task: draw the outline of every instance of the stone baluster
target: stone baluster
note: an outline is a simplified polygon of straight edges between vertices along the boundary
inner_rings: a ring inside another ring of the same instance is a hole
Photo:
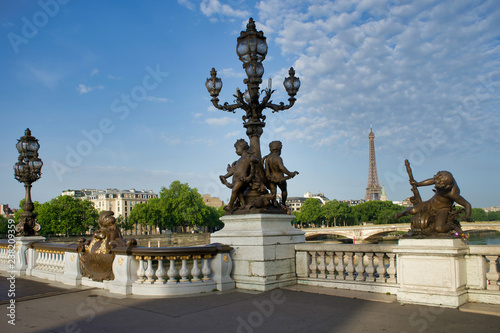
[[[52,251],[48,251],[48,257],[49,259],[47,265],[47,270],[53,270],[55,266],[54,256]]]
[[[167,283],[177,283],[176,278],[178,274],[178,272],[175,267],[175,261],[176,257],[175,256],[171,256],[166,258],[169,260],[170,260],[170,265],[167,274],[169,277]]]
[[[156,282],[154,283],[163,284],[165,281],[166,272],[163,265],[163,257],[157,257],[154,259],[158,260],[158,267],[155,274],[157,278]]]
[[[320,278],[326,278],[326,268],[325,257],[325,253],[324,251],[320,251],[318,252],[319,256],[319,261],[318,270],[320,271],[317,277]]]
[[[187,261],[189,258],[189,256],[187,255],[185,256],[180,256],[181,261],[182,259],[182,264],[181,268],[179,272],[180,278],[180,283],[184,283],[189,282],[188,275],[189,275],[189,271],[187,268]]]
[[[500,286],[496,283],[499,281],[500,275],[497,269],[497,263],[498,255],[494,255],[492,256],[485,256],[486,258],[489,262],[489,269],[486,275],[488,282],[487,286],[487,290],[496,290],[496,291],[500,290]]]
[[[48,263],[48,254],[49,253],[41,251],[43,252],[39,252],[40,255],[42,259],[40,262],[40,269],[46,270]]]
[[[365,269],[363,261],[363,252],[359,252],[354,254],[358,257],[358,263],[356,266],[356,270],[357,276],[355,280],[358,281],[365,281],[365,278],[364,273]]]
[[[192,278],[191,282],[197,282],[201,281],[199,277],[201,273],[201,271],[198,266],[198,260],[202,259],[201,258],[201,255],[194,255],[193,258],[193,267],[191,271]]]
[[[329,263],[327,267],[328,273],[327,279],[335,279],[336,275],[335,274],[335,253],[333,252],[328,252]]]
[[[311,263],[309,267],[310,268],[310,272],[309,277],[316,278],[317,278],[317,267],[318,269],[317,262],[317,252],[315,251],[310,251],[311,257]]]
[[[370,252],[369,252],[365,254],[368,262],[367,266],[365,269],[365,270],[368,275],[366,278],[366,281],[369,282],[375,282],[375,278],[374,273],[375,273],[374,260],[374,253]]]
[[[137,271],[137,275],[138,277],[137,281],[142,283],[143,282],[145,281],[145,274],[144,265],[144,261],[142,257],[143,256],[136,256],[136,259],[139,260],[139,266]]]
[[[59,253],[58,256],[58,271],[62,273],[64,273],[65,262],[64,259],[64,253]]]
[[[385,276],[386,272],[386,268],[384,263],[384,259],[385,255],[382,251],[382,253],[376,253],[376,255],[378,259],[377,274],[380,275],[376,278],[376,282],[380,282],[384,283],[386,282],[386,278]]]
[[[34,252],[38,255],[37,256],[35,262],[35,268],[37,269],[41,269],[43,260],[43,253],[37,250],[37,251]]]
[[[395,261],[396,254],[394,253],[386,253],[386,254],[389,258],[389,266],[387,269],[387,273],[389,274],[389,278],[387,278],[387,283],[397,283],[397,279],[396,274],[397,271],[396,266],[396,259]]]
[[[146,275],[147,279],[146,281],[150,283],[154,282],[154,278],[153,278],[155,273],[153,267],[153,262],[152,257],[148,257],[150,256],[143,258],[147,260],[147,268],[145,272],[145,277]]]
[[[346,279],[345,278],[345,276],[344,269],[345,271],[344,260],[344,253],[340,251],[335,253],[338,259],[338,263],[336,267],[336,269],[338,273],[339,274],[335,276],[335,279],[342,280]]]
[[[210,277],[211,271],[209,264],[209,259],[211,259],[211,255],[209,253],[208,255],[204,255],[202,271],[203,276],[202,280],[204,281],[208,281],[212,279]]]
[[[345,269],[347,273],[347,276],[344,278],[347,280],[351,280],[351,281],[355,279],[354,270],[353,256],[353,252],[345,252],[345,256],[347,260],[347,265]]]

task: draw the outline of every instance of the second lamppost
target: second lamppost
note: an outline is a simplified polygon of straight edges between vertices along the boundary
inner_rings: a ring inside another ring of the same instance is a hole
[[[31,135],[29,127],[25,132],[25,135],[18,140],[16,147],[19,153],[18,161],[14,166],[15,179],[22,183],[24,183],[26,191],[25,200],[22,206],[23,213],[21,213],[19,222],[16,226],[16,235],[21,236],[31,236],[38,235],[38,231],[40,230],[40,226],[37,222],[36,217],[37,216],[34,212],[34,205],[31,198],[31,191],[32,183],[38,180],[41,176],[41,169],[43,165],[42,161],[38,156],[38,151],[40,147],[37,139]]]

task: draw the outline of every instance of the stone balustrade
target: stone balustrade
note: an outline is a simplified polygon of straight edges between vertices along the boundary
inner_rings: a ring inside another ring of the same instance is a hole
[[[219,244],[213,244],[202,246],[167,248],[148,248],[144,247],[124,248],[116,248],[112,250],[115,256],[113,263],[114,280],[109,281],[97,282],[81,275],[80,264],[76,244],[66,245],[47,243],[41,241],[29,242],[25,237],[14,245],[2,240],[0,244],[0,270],[14,273],[18,275],[33,276],[53,281],[58,281],[75,286],[81,285],[107,289],[113,293],[157,296],[162,295],[176,295],[195,294],[217,290],[225,290],[234,288],[235,284],[230,276],[232,269],[232,262],[229,253],[233,248]]]
[[[115,274],[115,279],[111,288],[115,291],[123,294],[150,295],[176,295],[197,293],[215,290],[225,290],[234,288],[235,284],[230,276],[232,269],[232,261],[228,253],[233,248],[219,244],[212,244],[205,246],[182,247],[176,248],[152,248],[140,247],[129,249],[124,248],[112,250],[116,256],[113,266],[113,270]]]
[[[316,244],[301,244],[295,246],[298,283],[345,289],[379,292],[389,292],[394,293],[398,289],[396,271],[396,254],[393,250],[396,245],[380,245]]]
[[[467,270],[467,280],[469,301],[475,302],[500,304],[500,246],[488,245],[471,245],[469,248],[469,252],[466,256]]]
[[[424,240],[403,239],[397,244],[389,245],[367,244],[328,244],[304,243],[291,245],[296,278],[293,283],[343,289],[395,294],[400,302],[456,307],[468,301],[500,305],[500,246],[478,245],[469,245],[458,239]],[[82,276],[76,245],[65,245],[45,243],[42,238],[18,237],[15,242],[0,241],[0,270],[18,275],[33,276],[76,286],[80,285],[108,289],[111,293],[154,296],[197,294],[214,290],[226,290],[235,288],[232,256],[237,257],[231,247],[216,243],[204,246],[165,248],[138,247],[113,249],[114,258],[112,267],[115,278],[109,281],[98,282]],[[249,257],[250,265],[257,259]],[[247,289],[243,283],[239,288]],[[276,257],[279,250],[275,249]]]
[[[500,304],[500,246],[478,245],[466,245],[457,240],[450,245],[440,244],[435,239],[432,246],[389,245],[369,244],[352,245],[348,244],[322,244],[312,243],[295,245],[297,282],[301,284],[353,290],[388,293],[399,295],[405,293],[405,297],[416,299],[415,303],[438,305],[454,307],[466,301],[495,304]],[[429,276],[429,280],[421,279],[414,282],[411,277],[416,275],[408,265],[421,265],[424,276]],[[434,299],[418,298],[414,295],[427,293],[431,295],[440,294]],[[443,282],[433,277],[445,276],[449,274]],[[407,278],[400,282],[399,273]],[[444,272],[437,272],[441,267]]]

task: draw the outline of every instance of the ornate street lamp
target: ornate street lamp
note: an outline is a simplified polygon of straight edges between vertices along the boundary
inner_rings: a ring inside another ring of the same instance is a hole
[[[236,109],[243,109],[245,113],[242,118],[244,127],[250,142],[250,148],[245,140],[238,140],[235,147],[242,160],[251,162],[234,163],[228,166],[228,174],[220,177],[221,181],[232,190],[231,198],[225,210],[229,213],[244,210],[245,213],[258,212],[270,212],[273,208],[278,208],[279,213],[287,213],[284,204],[279,208],[276,199],[276,187],[286,191],[285,181],[295,176],[299,172],[289,172],[283,165],[280,157],[281,149],[281,142],[274,142],[272,147],[277,147],[270,158],[265,163],[261,153],[260,140],[265,125],[263,111],[267,108],[271,109],[273,113],[286,110],[292,107],[296,101],[295,97],[300,86],[300,80],[295,75],[294,69],[290,67],[289,76],[284,81],[284,86],[289,96],[287,106],[282,102],[274,105],[270,99],[275,90],[271,90],[271,78],[269,81],[267,89],[261,90],[260,86],[264,72],[263,62],[267,54],[268,48],[265,37],[262,31],[257,31],[254,20],[250,17],[246,31],[242,31],[237,39],[236,52],[240,60],[247,76],[243,82],[248,88],[242,93],[237,87],[234,104],[225,103],[221,105],[218,97],[223,86],[222,81],[217,75],[215,68],[211,70],[210,75],[205,84],[215,108],[234,113]],[[233,177],[233,184],[227,182],[227,177]],[[274,167],[269,167],[269,163],[275,163]],[[250,164],[249,170],[244,169]],[[263,96],[260,101],[261,92]]]
[[[282,102],[274,105],[270,99],[275,90],[271,90],[270,82],[268,89],[263,90],[264,94],[262,101],[259,101],[260,93],[260,86],[264,72],[264,68],[262,62],[266,57],[268,48],[265,37],[262,31],[257,31],[254,20],[250,17],[246,31],[242,31],[237,39],[236,51],[239,58],[243,63],[243,67],[247,75],[243,82],[247,85],[247,89],[243,94],[238,88],[233,96],[237,99],[234,104],[225,103],[220,106],[218,96],[222,88],[222,81],[218,77],[214,67],[210,72],[211,77],[207,78],[206,85],[208,91],[212,97],[212,102],[215,108],[234,113],[237,108],[243,109],[247,114],[243,116],[244,126],[247,130],[247,134],[250,140],[250,146],[255,156],[261,158],[260,141],[260,137],[263,131],[265,117],[262,113],[263,109],[270,108],[274,112],[286,110],[292,107],[296,100],[294,96],[296,95],[300,86],[300,79],[294,76],[295,72],[293,68],[290,68],[289,73],[290,77],[285,78],[284,85],[289,97],[287,106]]]
[[[40,230],[40,226],[37,222],[36,217],[36,213],[33,212],[34,208],[34,205],[31,198],[31,191],[32,183],[38,180],[41,176],[41,169],[43,165],[42,161],[38,156],[38,151],[40,147],[37,139],[31,135],[29,127],[25,132],[25,135],[18,140],[16,147],[20,155],[19,156],[18,161],[14,166],[15,179],[24,184],[26,189],[26,196],[22,208],[24,212],[20,214],[20,220],[15,229],[18,236],[31,236],[38,235],[38,231]]]

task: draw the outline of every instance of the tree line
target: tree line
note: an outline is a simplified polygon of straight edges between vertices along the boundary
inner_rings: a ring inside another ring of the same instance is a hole
[[[222,228],[223,224],[219,219],[224,213],[223,207],[217,208],[206,206],[196,188],[190,188],[188,184],[175,181],[168,188],[162,187],[158,198],[152,198],[148,202],[135,205],[129,217],[125,220],[122,215],[117,218],[120,227],[127,230],[133,229],[135,225],[147,225],[164,230],[173,230],[179,227],[183,232],[189,227],[198,227],[207,226],[209,231]],[[322,205],[318,199],[308,198],[302,206],[300,212],[292,212],[295,217],[293,223],[305,227],[320,226],[324,225],[329,227],[357,225],[363,222],[368,222],[376,224],[408,223],[412,220],[410,216],[403,217],[398,220],[393,219],[394,212],[404,211],[405,207],[386,201],[370,201],[353,206],[349,206],[347,202],[333,200]],[[90,201],[77,199],[70,196],[62,195],[42,204],[34,202],[38,222],[41,226],[40,234],[45,236],[54,235],[83,235],[87,232],[98,229],[97,223],[99,212]],[[473,208],[471,216],[474,221],[500,221],[500,212],[487,212],[480,208]],[[8,229],[8,219],[0,215],[0,234],[6,234]],[[17,224],[22,208],[16,212],[14,219]],[[24,198],[19,206],[23,206]]]
[[[409,223],[411,218],[409,217],[404,217],[398,220],[393,219],[394,213],[404,210],[406,208],[388,201],[370,201],[359,204],[355,206],[351,206],[346,202],[341,202],[337,200],[330,201],[322,205],[318,199],[312,198],[308,198],[304,203],[301,208],[300,212],[292,212],[296,217],[294,222],[304,227],[325,226],[329,227],[358,225],[363,222],[367,222],[377,224],[385,224],[398,222]]]
[[[183,184],[179,181],[173,181],[169,188],[162,187],[158,198],[152,198],[148,202],[135,205],[127,219],[121,215],[117,217],[117,222],[120,228],[127,230],[133,229],[135,224],[146,225],[157,227],[163,230],[179,227],[184,231],[189,227],[198,227],[207,226],[210,231],[223,226],[219,219],[224,213],[223,207],[217,208],[206,206],[196,188],[190,188],[187,183]],[[37,215],[37,220],[41,227],[40,234],[44,236],[59,235],[71,236],[76,235],[83,235],[88,232],[97,230],[99,213],[91,201],[78,199],[67,195],[61,195],[44,203],[34,202],[34,211]],[[0,215],[0,234],[6,234],[8,229],[8,219]],[[18,223],[20,215],[23,211],[21,207],[15,214],[14,220]],[[24,198],[20,203],[19,207],[23,206]]]
[[[412,216],[407,216],[403,217],[398,220],[394,219],[394,213],[402,211],[407,207],[395,204],[389,201],[370,201],[359,204],[355,206],[351,206],[346,202],[342,202],[335,200],[330,201],[322,205],[318,199],[312,198],[308,198],[302,206],[300,212],[292,212],[295,217],[293,223],[306,227],[326,226],[326,227],[359,225],[361,223],[365,222],[377,224],[406,223],[410,223]],[[500,221],[500,212],[487,212],[483,209],[479,208],[473,208],[471,216],[474,221]]]

